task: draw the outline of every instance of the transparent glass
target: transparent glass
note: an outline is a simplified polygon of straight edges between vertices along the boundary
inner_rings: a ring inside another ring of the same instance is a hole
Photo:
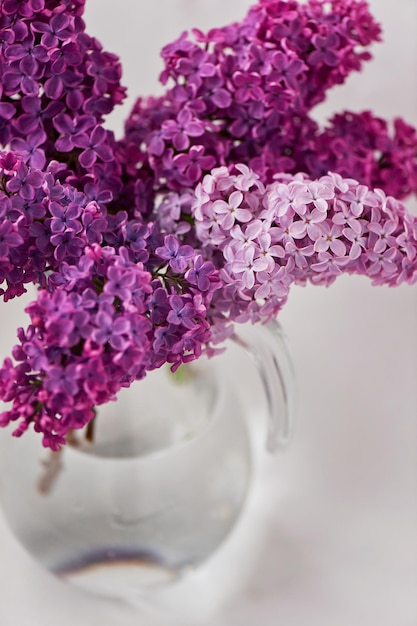
[[[251,480],[251,441],[244,407],[239,405],[239,380],[234,372],[219,370],[216,357],[184,366],[175,374],[162,368],[119,395],[118,400],[100,409],[92,443],[79,434],[59,454],[43,449],[38,435],[29,432],[17,441],[4,432],[1,441],[0,495],[5,516],[20,541],[37,560],[57,575],[95,593],[126,599],[132,598],[138,589],[172,580],[203,563],[220,545],[234,526],[242,510]],[[268,409],[267,447],[272,450],[287,443],[290,432],[293,388],[291,363],[279,325],[272,321],[269,325],[241,329],[232,339],[253,357],[266,396]]]

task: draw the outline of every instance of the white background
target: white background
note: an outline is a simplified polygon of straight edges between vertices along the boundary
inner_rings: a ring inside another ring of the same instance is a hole
[[[207,621],[214,626],[251,626],[258,620],[266,626],[371,626],[416,626],[417,614],[417,287],[374,288],[366,278],[344,277],[329,289],[312,287],[294,289],[280,318],[289,336],[297,376],[299,401],[296,436],[290,449],[280,458],[263,460],[258,479],[262,483],[243,523],[246,535],[241,528],[203,580],[208,585],[203,593],[196,582],[195,603],[202,619],[216,603],[216,586],[227,590],[233,577],[238,583],[227,607]],[[123,119],[136,95],[156,92],[156,77],[160,69],[159,48],[187,28],[220,25],[241,17],[250,3],[246,0],[110,0],[87,0],[86,20],[91,34],[95,34],[108,49],[119,54],[125,67],[124,81],[129,87],[129,104],[108,122],[120,134]],[[0,517],[0,626],[68,626],[76,623],[88,626],[141,626],[150,623],[140,610],[120,607],[85,596],[55,580],[36,566],[18,545]],[[320,108],[320,117],[347,107],[356,111],[370,108],[384,117],[402,116],[417,126],[417,2],[413,0],[372,0],[371,7],[384,28],[384,44],[374,46],[375,60],[343,87],[334,90],[326,106]],[[1,354],[14,343],[15,323],[25,324],[19,301],[1,307]]]

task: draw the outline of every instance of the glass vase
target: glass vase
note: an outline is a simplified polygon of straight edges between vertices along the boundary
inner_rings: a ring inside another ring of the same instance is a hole
[[[234,367],[221,367],[219,356],[183,366],[174,374],[165,368],[152,372],[145,379],[119,394],[117,401],[99,408],[93,436],[78,431],[59,453],[43,449],[39,436],[30,431],[17,440],[2,432],[1,447],[0,497],[6,519],[23,546],[46,568],[62,578],[96,594],[130,600],[145,587],[168,583],[203,564],[219,547],[235,525],[243,509],[252,478],[252,443],[246,407],[241,405],[239,389],[243,359],[239,359],[239,377]],[[272,322],[267,325],[242,328],[231,340],[252,358],[268,406],[267,427],[267,447],[271,450],[285,446],[290,435],[293,387],[291,362],[279,324]]]

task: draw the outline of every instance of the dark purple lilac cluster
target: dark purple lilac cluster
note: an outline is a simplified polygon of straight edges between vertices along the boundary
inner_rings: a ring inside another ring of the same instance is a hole
[[[121,388],[144,376],[146,372],[168,362],[175,369],[182,363],[198,357],[211,336],[207,312],[220,281],[214,265],[203,258],[197,249],[181,243],[176,235],[163,233],[157,223],[128,218],[127,212],[108,213],[104,204],[92,200],[88,183],[84,192],[58,180],[63,165],[52,161],[44,172],[28,166],[12,152],[2,152],[0,158],[0,267],[4,301],[24,293],[26,283],[34,283],[41,287],[37,301],[28,307],[31,323],[26,331],[19,330],[20,343],[12,352],[17,365],[7,358],[0,372],[0,395],[3,400],[12,402],[12,408],[1,415],[0,426],[20,419],[15,435],[20,435],[32,424],[36,431],[42,432],[44,445],[55,449],[63,443],[69,430],[84,427],[94,416],[94,407],[112,399]]]
[[[35,169],[18,158],[15,153],[5,152],[0,155],[0,281],[4,286],[0,291],[6,301],[25,292],[25,284],[34,283],[45,289],[48,284],[48,276],[57,272],[63,263],[76,263],[83,253],[86,247],[103,241],[103,232],[107,227],[107,222],[96,200],[90,199],[89,195],[69,185],[60,183],[55,179],[63,166],[53,162],[43,171]]]
[[[3,0],[0,10],[0,144],[7,145],[35,169],[44,169],[51,161],[56,160],[66,165],[61,171],[59,179],[82,189],[87,183],[96,185],[98,194],[104,190],[116,193],[120,191],[120,169],[114,158],[114,135],[103,127],[104,116],[123,100],[126,90],[120,85],[121,67],[117,57],[103,50],[99,42],[85,33],[85,25],[81,17],[86,0]]]
[[[15,435],[21,435],[30,426],[43,435],[43,444],[57,450],[71,430],[82,428],[94,419],[95,407],[115,398],[118,391],[166,363],[177,369],[229,335],[232,321],[263,321],[280,311],[292,283],[330,284],[341,272],[368,274],[376,285],[416,281],[417,223],[390,194],[402,197],[417,189],[417,131],[398,119],[391,135],[385,122],[368,113],[338,115],[321,131],[310,116],[311,107],[324,99],[326,92],[369,58],[366,46],[379,39],[379,29],[362,0],[311,0],[303,5],[291,0],[259,0],[242,22],[189,37],[185,34],[162,50],[165,64],[161,79],[172,84],[164,96],[138,101],[126,125],[126,137],[118,143],[104,125],[105,115],[124,98],[119,61],[85,32],[82,16],[84,0],[3,0],[0,4],[0,184],[0,289],[5,301],[24,293],[28,282],[39,287],[38,299],[27,308],[31,324],[18,332],[19,343],[0,369],[0,398],[12,406],[0,415],[0,425],[16,423]]]
[[[313,177],[323,176],[327,171],[337,172],[343,176],[353,177],[362,183],[372,187],[382,188],[389,194],[399,199],[404,198],[417,191],[417,130],[399,118],[394,120],[392,132],[386,121],[373,115],[369,110],[361,113],[346,112],[334,116],[327,128],[316,137],[314,151],[312,145],[306,159],[307,166],[305,170]]]
[[[264,182],[272,182],[275,172],[304,173],[313,178],[324,175],[330,170],[350,176],[371,187],[383,184],[387,193],[402,197],[417,189],[417,136],[415,130],[398,120],[392,137],[386,123],[369,113],[359,114],[347,113],[334,117],[326,129],[321,130],[310,114],[313,107],[325,99],[326,91],[335,85],[343,82],[350,73],[361,69],[363,62],[371,57],[366,47],[380,38],[380,29],[371,16],[365,2],[355,0],[326,2],[318,0],[300,3],[294,1],[264,0],[255,5],[242,22],[203,33],[195,30],[193,39],[185,33],[161,52],[165,65],[161,77],[163,83],[169,82],[171,86],[162,97],[138,100],[126,125],[126,170],[135,180],[138,169],[152,181],[154,188],[178,190],[186,186],[192,187],[215,166],[245,163],[258,174]]]
[[[30,425],[43,434],[43,445],[56,449],[65,442],[65,437],[70,430],[83,427],[93,419],[96,406],[114,399],[120,389],[145,376],[146,372],[170,361],[174,367],[201,354],[201,346],[210,340],[209,325],[206,318],[206,310],[218,281],[217,273],[210,262],[203,262],[200,256],[186,246],[180,246],[175,236],[167,234],[159,249],[159,265],[152,274],[142,263],[135,260],[136,256],[129,244],[115,248],[94,243],[86,248],[76,263],[62,262],[60,268],[50,279],[54,288],[41,290],[38,299],[26,308],[32,322],[26,331],[19,330],[19,345],[14,348],[13,354],[16,364],[7,358],[0,372],[0,388],[2,400],[13,402],[11,409],[0,415],[0,426],[19,420],[15,435],[21,435]],[[182,280],[189,287],[179,289]]]

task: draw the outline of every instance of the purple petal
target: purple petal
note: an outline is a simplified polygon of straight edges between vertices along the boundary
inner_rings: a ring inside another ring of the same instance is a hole
[[[173,140],[173,144],[176,149],[180,151],[185,150],[190,146],[190,142],[188,136],[183,132],[179,132],[174,135]]]
[[[62,95],[64,88],[63,83],[60,77],[56,75],[46,80],[44,87],[46,96],[53,100],[58,100]]]
[[[94,150],[90,149],[87,149],[80,154],[79,159],[80,164],[86,169],[90,169],[94,164],[96,162],[97,156]]]
[[[46,163],[46,159],[44,151],[41,149],[36,149],[30,158],[29,162],[32,168],[41,170],[43,169]]]
[[[232,102],[232,98],[229,92],[224,89],[217,89],[213,94],[211,99],[214,104],[219,108],[226,108],[230,106]]]
[[[9,120],[12,118],[16,111],[15,107],[12,104],[8,103],[0,103],[0,117],[5,118],[3,119]]]

